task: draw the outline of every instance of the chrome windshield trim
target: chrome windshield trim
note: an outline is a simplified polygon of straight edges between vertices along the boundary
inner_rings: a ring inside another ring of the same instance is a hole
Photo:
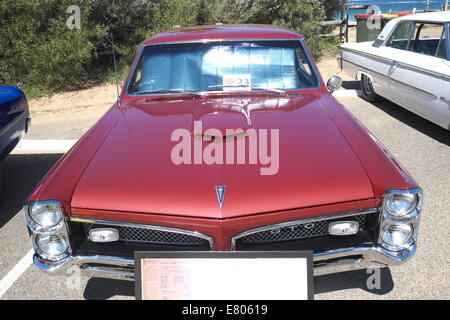
[[[445,35],[446,43],[447,61],[450,61],[450,22],[447,22],[445,25]],[[448,78],[449,81],[450,79],[450,75],[446,77]]]
[[[236,241],[241,238],[252,234],[279,228],[288,227],[294,225],[302,224],[320,221],[352,216],[364,214],[367,214],[379,212],[380,208],[372,208],[368,209],[365,209],[335,214],[303,219],[289,221],[260,227],[248,230],[235,235],[231,239],[231,250],[236,250]]]
[[[286,41],[290,40],[291,41],[295,41],[304,40],[304,37],[298,37],[294,38],[241,38],[219,39],[201,39],[197,40],[175,41],[160,42],[150,43],[143,43],[142,45],[143,47],[150,46],[158,45],[177,44],[184,44],[199,43],[222,42],[245,41]]]
[[[206,240],[209,244],[210,250],[214,250],[214,241],[213,237],[207,235],[199,232],[190,230],[174,228],[170,227],[156,225],[142,224],[132,223],[117,221],[105,220],[93,219],[85,218],[71,217],[70,222],[86,223],[107,225],[119,227],[127,227],[149,229],[159,231],[177,233],[191,236],[199,238]]]

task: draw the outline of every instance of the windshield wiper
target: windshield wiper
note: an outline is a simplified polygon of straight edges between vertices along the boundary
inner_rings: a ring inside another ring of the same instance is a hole
[[[254,89],[259,90],[263,90],[271,92],[278,93],[282,94],[287,95],[287,92],[284,91],[279,89],[275,89],[264,87],[255,86],[237,85],[231,85],[233,86],[227,85],[210,85],[209,88],[215,88],[215,87],[219,88],[228,87],[235,88],[239,88],[241,87]]]
[[[134,94],[144,94],[163,93],[174,93],[189,94],[201,97],[205,95],[193,91],[181,89],[169,89],[161,88],[159,89],[151,90],[134,92]]]

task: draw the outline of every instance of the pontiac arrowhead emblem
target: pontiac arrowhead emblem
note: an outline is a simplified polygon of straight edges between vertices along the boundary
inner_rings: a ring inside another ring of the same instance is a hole
[[[226,186],[215,186],[217,198],[218,199],[220,211],[222,208],[222,207],[224,199],[226,188]]]

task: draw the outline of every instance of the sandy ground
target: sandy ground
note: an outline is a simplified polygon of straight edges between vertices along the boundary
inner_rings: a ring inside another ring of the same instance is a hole
[[[102,85],[83,90],[60,93],[51,96],[38,99],[33,99],[29,101],[29,105],[32,119],[32,128],[29,135],[27,135],[26,139],[41,139],[48,138],[49,132],[54,137],[58,137],[58,139],[78,139],[80,131],[86,131],[108,110],[115,101],[116,97],[116,90],[115,85],[111,84]]]

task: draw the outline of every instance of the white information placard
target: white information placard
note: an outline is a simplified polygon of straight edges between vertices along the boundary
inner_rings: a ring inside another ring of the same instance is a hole
[[[301,300],[312,299],[313,282],[312,269],[312,253],[308,252],[193,252],[189,258],[189,252],[178,252],[182,257],[177,257],[177,252],[166,252],[162,254],[142,252],[136,253],[136,298],[146,300],[288,300]]]

